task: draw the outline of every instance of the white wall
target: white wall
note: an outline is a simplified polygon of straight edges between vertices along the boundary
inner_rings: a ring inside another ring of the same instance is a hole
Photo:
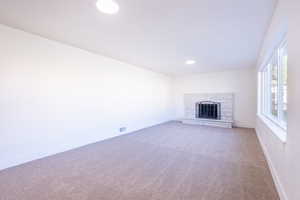
[[[166,76],[126,64],[82,50],[17,30],[0,25],[0,169],[2,169],[32,160],[119,135],[119,128],[126,125],[128,132],[171,120],[172,116],[171,93],[171,79]]]
[[[234,93],[234,114],[235,126],[255,128],[256,100],[256,82],[255,69],[247,69],[236,70],[221,72],[205,73],[180,77],[175,78],[174,83],[174,92],[176,99],[176,118],[179,119],[184,118],[184,94],[191,93]]]
[[[256,129],[272,170],[273,175],[282,200],[300,200],[300,139],[300,106],[298,105],[300,101],[300,89],[299,85],[300,69],[300,59],[299,55],[300,33],[299,29],[300,19],[299,11],[300,7],[300,1],[291,1],[279,0],[279,2],[270,27],[268,33],[266,34],[265,41],[263,46],[259,64],[257,68],[259,70],[263,63],[263,61],[267,59],[270,53],[283,37],[288,29],[288,51],[289,55],[288,72],[288,122],[287,139],[285,143],[276,136],[267,125],[258,116],[257,119]],[[287,29],[287,22],[289,23],[289,27]]]

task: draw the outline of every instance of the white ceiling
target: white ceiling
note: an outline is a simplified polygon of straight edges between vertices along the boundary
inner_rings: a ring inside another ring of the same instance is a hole
[[[175,75],[239,68],[254,67],[258,56],[262,41],[272,15],[276,0],[116,0],[120,6],[120,12],[116,15],[106,15],[97,11],[95,4],[97,0],[0,0],[0,23],[4,24],[46,37],[55,40],[117,59],[132,64],[168,74]],[[194,59],[198,62],[194,65],[184,65],[185,59]]]

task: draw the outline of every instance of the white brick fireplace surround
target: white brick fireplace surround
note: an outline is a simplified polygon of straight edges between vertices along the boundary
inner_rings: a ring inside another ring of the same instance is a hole
[[[232,128],[233,120],[233,105],[234,97],[233,93],[216,93],[208,94],[200,93],[194,94],[185,94],[184,97],[184,110],[185,116],[182,120],[183,123],[200,125],[215,126],[219,127]],[[196,115],[196,104],[204,101],[220,103],[221,104],[220,119],[209,119],[197,118]]]

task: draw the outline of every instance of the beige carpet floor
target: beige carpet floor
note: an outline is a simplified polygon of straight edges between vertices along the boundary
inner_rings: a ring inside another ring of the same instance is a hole
[[[6,200],[279,200],[269,169],[255,133],[253,129],[226,129],[200,126],[186,125],[176,122],[170,122],[126,135],[89,145],[70,151],[35,161],[6,170],[0,171],[0,200]]]

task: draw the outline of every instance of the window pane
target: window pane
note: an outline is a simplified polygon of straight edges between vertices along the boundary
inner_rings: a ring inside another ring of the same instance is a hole
[[[283,103],[282,110],[283,108],[283,113],[282,120],[285,122],[287,122],[287,103],[288,99],[287,92],[287,81],[288,57],[286,48],[283,48],[282,51],[282,80],[283,78],[282,83]]]
[[[271,68],[271,115],[272,115],[277,118],[278,116],[278,66],[276,61],[277,59],[275,55],[274,57]]]
[[[269,107],[270,103],[269,105],[269,95],[270,97],[268,90],[269,92],[269,72],[268,74],[270,67],[270,65],[268,65],[263,73],[264,74],[263,79],[264,79],[263,82],[263,113],[267,115],[269,114],[269,109],[270,111]]]
[[[287,106],[288,102],[288,82],[287,84],[288,76],[288,62],[287,43],[283,41],[279,48],[276,49],[262,72],[262,81],[261,88],[262,95],[261,110],[264,115],[270,119],[276,124],[284,129],[288,128],[287,127],[287,114],[288,110]]]

